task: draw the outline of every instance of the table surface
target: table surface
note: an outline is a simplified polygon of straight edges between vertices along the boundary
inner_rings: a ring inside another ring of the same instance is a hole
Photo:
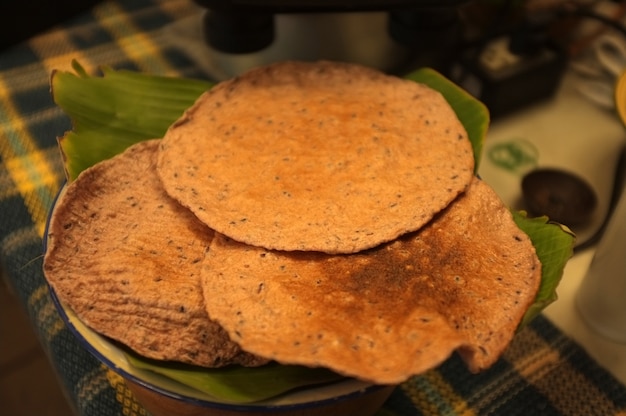
[[[24,43],[0,52],[0,261],[8,279],[28,313],[62,385],[79,415],[146,415],[118,374],[102,365],[78,344],[59,316],[52,302],[42,271],[42,239],[47,213],[64,179],[63,166],[55,139],[71,128],[69,119],[53,103],[49,89],[49,77],[52,70],[70,70],[71,59],[77,59],[90,74],[103,65],[165,75],[207,77],[190,57],[169,42],[162,29],[170,23],[196,15],[199,11],[191,0],[134,0],[130,1],[105,1],[92,10]],[[573,298],[593,253],[592,248],[575,255],[567,267],[560,290],[560,299],[518,334],[501,359],[491,369],[476,375],[469,373],[459,358],[454,355],[439,367],[407,381],[398,387],[382,409],[380,415],[490,414],[592,415],[626,414],[626,348],[601,338],[583,324],[575,311]]]

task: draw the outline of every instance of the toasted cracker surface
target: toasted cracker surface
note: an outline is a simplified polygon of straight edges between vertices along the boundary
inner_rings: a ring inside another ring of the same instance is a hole
[[[541,276],[540,264],[529,239],[515,224],[509,211],[490,188],[478,179],[474,179],[469,189],[425,227],[391,242],[361,253],[336,255],[312,252],[293,252],[275,251],[247,245],[217,234],[203,263],[202,280],[203,290],[213,300],[206,303],[209,312],[245,350],[282,362],[327,367],[344,374],[380,383],[397,383],[436,366],[457,349],[472,371],[478,371],[494,363],[511,340],[520,321],[535,296]]]
[[[248,365],[256,365],[267,361],[241,351],[220,326],[208,318],[200,286],[200,266],[214,233],[164,192],[155,171],[157,140],[138,143],[114,158],[100,163],[85,171],[69,185],[54,210],[49,229],[49,238],[44,260],[45,276],[61,301],[75,311],[79,318],[97,332],[121,342],[146,357],[216,367],[233,362]]]
[[[219,84],[203,95],[191,109],[169,129],[162,141],[158,164],[158,172],[168,193],[190,209],[210,227],[240,242],[272,249],[319,251],[330,253],[350,253],[373,247],[421,227],[466,189],[473,175],[474,162],[471,144],[462,125],[449,105],[439,93],[423,85],[356,65],[330,62],[284,62],[250,71],[237,78]]]

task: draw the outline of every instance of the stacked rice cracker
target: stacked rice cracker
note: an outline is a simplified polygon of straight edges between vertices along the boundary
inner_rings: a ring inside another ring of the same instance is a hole
[[[255,69],[206,91],[162,137],[133,145],[123,153],[88,168],[64,189],[51,218],[43,271],[58,297],[94,330],[150,358],[214,368],[232,364],[259,366],[271,361],[331,369],[340,374],[380,384],[395,384],[438,365],[457,350],[472,372],[492,366],[509,343],[537,291],[542,269],[529,238],[516,226],[509,211],[491,188],[475,176],[472,146],[460,121],[442,95],[426,86],[353,64],[326,62],[285,62]]]

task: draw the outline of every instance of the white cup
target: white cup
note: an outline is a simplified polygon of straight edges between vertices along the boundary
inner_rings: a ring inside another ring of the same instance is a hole
[[[604,234],[598,245],[588,271],[579,288],[576,297],[576,302],[578,309],[584,320],[591,328],[601,335],[613,341],[626,344],[626,189],[624,189],[610,219]]]

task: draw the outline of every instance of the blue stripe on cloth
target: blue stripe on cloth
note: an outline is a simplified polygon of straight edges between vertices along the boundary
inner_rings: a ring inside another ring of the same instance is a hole
[[[441,386],[435,384],[430,381],[432,372],[427,372],[426,374],[414,377],[404,383],[401,387],[404,391],[411,392],[415,396],[420,396],[420,401],[414,396],[414,405],[421,411],[423,415],[443,415],[456,416],[457,413],[453,405],[454,402],[453,397],[450,397],[446,394],[449,393],[448,389],[442,389]]]
[[[383,408],[376,416],[406,415],[413,414],[416,416],[424,415],[421,412],[415,413],[417,411],[410,397],[406,394],[404,390],[400,388],[396,388],[388,400],[383,407]]]
[[[100,365],[95,367],[89,372],[83,373],[83,377],[74,384],[75,388],[74,393],[76,397],[76,401],[80,414],[91,416],[110,416],[114,414],[121,415],[125,414],[122,405],[117,399],[117,395],[115,390],[110,388],[109,382],[107,378],[107,369]]]
[[[43,284],[41,276],[42,247],[41,240],[32,225],[18,228],[11,234],[4,238],[0,243],[5,244],[9,242],[13,245],[13,251],[9,251],[10,255],[6,255],[3,250],[3,256],[0,260],[7,274],[13,276],[19,276],[19,278],[12,280],[12,284],[16,290],[18,298],[22,304],[27,304],[31,293],[32,293]]]
[[[502,358],[490,368],[482,372],[475,374],[468,371],[465,365],[458,355],[454,355],[437,369],[458,394],[466,399],[468,407],[474,409],[478,415],[489,414],[507,414],[515,415],[517,408],[529,409],[534,408],[541,413],[527,413],[544,415],[561,414],[552,407],[548,399],[525,380],[506,359]]]
[[[547,318],[540,317],[533,321],[533,327],[537,336],[542,339],[554,349],[558,350],[563,361],[567,362],[570,367],[581,375],[592,385],[596,386],[607,393],[615,407],[621,409],[626,409],[626,394],[623,393],[624,386],[612,376],[609,371],[601,367],[589,357],[588,353],[566,336],[555,326]]]
[[[8,69],[23,67],[29,64],[37,62],[39,58],[29,46],[27,43],[21,43],[2,52],[3,58],[0,62],[0,72],[10,70]]]
[[[12,88],[10,92],[12,101],[15,108],[23,117],[28,117],[41,112],[48,112],[54,104],[50,90],[50,86],[48,80],[48,74],[42,68],[39,85],[30,85],[28,89],[18,89]],[[54,130],[42,136],[46,137],[54,136]],[[54,144],[54,140],[47,140],[45,144],[48,145]],[[28,120],[25,120],[29,126]]]
[[[129,15],[133,15],[134,20],[139,18],[137,17],[148,12],[152,13],[154,9],[163,10],[159,7],[159,3],[164,3],[164,0],[134,0],[130,1],[116,1],[122,7],[125,14]],[[172,3],[177,0],[173,0]]]
[[[87,20],[86,16],[77,22],[69,22],[63,26],[72,27],[72,30],[67,32],[68,37],[72,43],[74,48],[81,50],[87,50],[94,47],[111,43],[115,41],[111,34],[95,22],[91,16]]]
[[[126,15],[138,11],[140,11],[133,15],[133,23],[137,25],[142,31],[147,32],[158,31],[172,22],[172,16],[166,13],[165,9],[156,6],[150,1],[136,1],[132,2],[119,2],[119,6],[126,11]]]

